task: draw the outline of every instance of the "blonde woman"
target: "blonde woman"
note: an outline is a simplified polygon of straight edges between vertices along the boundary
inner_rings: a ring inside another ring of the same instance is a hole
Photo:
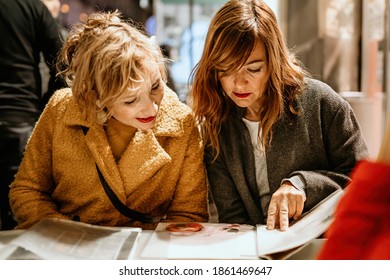
[[[203,222],[208,220],[207,203],[207,192],[202,143],[191,109],[179,101],[175,93],[165,86],[164,59],[157,44],[133,26],[120,19],[120,14],[114,13],[95,13],[83,24],[76,25],[69,35],[60,54],[62,74],[71,87],[57,91],[50,101],[36,125],[29,141],[23,161],[10,190],[10,202],[18,224],[18,228],[27,228],[42,219],[51,217],[76,220],[92,224],[110,226],[132,226],[153,229],[159,221],[192,221]]]
[[[193,109],[203,129],[206,148],[206,163],[211,192],[217,208],[220,222],[255,224],[266,224],[269,229],[279,228],[286,231],[290,219],[296,219],[336,189],[344,187],[350,181],[349,174],[357,161],[367,156],[367,150],[356,118],[349,104],[324,83],[309,78],[286,47],[275,16],[271,9],[262,0],[230,0],[218,11],[211,21],[201,59],[194,72],[194,81],[192,89]]]

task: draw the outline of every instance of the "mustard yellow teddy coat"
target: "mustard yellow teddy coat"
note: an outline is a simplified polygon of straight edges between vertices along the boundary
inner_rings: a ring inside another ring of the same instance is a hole
[[[115,161],[103,127],[87,121],[83,118],[79,107],[72,97],[71,89],[64,89],[57,91],[48,104],[36,125],[27,146],[24,158],[10,190],[10,201],[13,212],[18,222],[17,228],[27,228],[44,218],[80,219],[81,222],[107,226],[132,226],[153,229],[157,224],[144,224],[130,219],[118,212],[105,193],[97,173],[96,164],[119,199],[133,210],[158,216],[166,216],[166,221],[195,221],[204,222],[208,220],[207,186],[203,161],[203,148],[198,128],[189,107],[180,102],[175,93],[166,88],[154,129],[146,131],[137,131],[118,163]],[[83,127],[88,129],[87,133],[83,134]]]

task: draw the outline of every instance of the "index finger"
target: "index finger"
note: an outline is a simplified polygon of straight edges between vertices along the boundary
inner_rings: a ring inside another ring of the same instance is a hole
[[[287,198],[283,198],[280,204],[279,215],[280,230],[282,231],[286,231],[288,229],[289,221],[288,212],[289,214],[288,207],[288,202]]]
[[[267,224],[267,229],[271,230],[275,228],[275,224],[277,212],[277,203],[275,202],[271,199],[271,201],[269,205],[268,211]]]

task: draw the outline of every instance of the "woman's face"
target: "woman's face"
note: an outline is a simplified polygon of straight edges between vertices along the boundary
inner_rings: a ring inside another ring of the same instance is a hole
[[[144,68],[147,73],[150,73],[150,83],[143,82],[138,90],[134,91],[130,91],[126,94],[110,109],[113,114],[113,117],[124,124],[143,130],[151,129],[155,125],[156,119],[160,104],[164,94],[164,84],[161,78],[161,75],[157,64],[152,62],[145,62]]]
[[[257,112],[260,105],[259,99],[264,93],[266,89],[269,77],[267,65],[266,51],[263,42],[257,41],[251,54],[245,63],[243,67],[236,72],[229,75],[224,76],[224,71],[218,71],[218,77],[224,91],[239,107],[248,108],[248,111]]]

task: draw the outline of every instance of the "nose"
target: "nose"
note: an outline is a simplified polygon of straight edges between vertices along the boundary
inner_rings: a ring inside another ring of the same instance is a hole
[[[248,82],[247,78],[246,77],[245,73],[241,72],[243,71],[237,71],[239,72],[235,73],[233,78],[234,84],[236,88],[239,88],[246,85]]]
[[[141,111],[144,116],[145,117],[154,116],[157,114],[158,110],[158,106],[156,102],[153,97],[148,94],[143,98],[142,105],[142,109]]]

